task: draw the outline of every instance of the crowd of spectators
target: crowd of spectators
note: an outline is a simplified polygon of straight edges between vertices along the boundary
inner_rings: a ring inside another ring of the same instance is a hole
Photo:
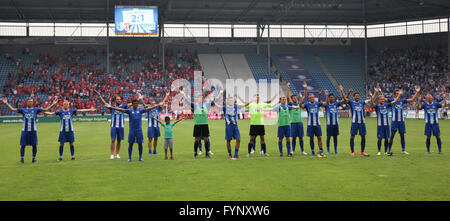
[[[104,108],[96,97],[94,91],[100,91],[107,101],[116,95],[121,96],[126,103],[137,97],[138,91],[145,96],[145,102],[149,103],[152,99],[159,102],[163,97],[171,84],[175,79],[182,78],[189,80],[193,79],[194,70],[202,70],[195,52],[166,50],[165,55],[165,70],[167,74],[163,74],[162,60],[155,49],[145,50],[135,49],[131,51],[120,49],[113,49],[109,56],[111,67],[110,74],[106,70],[106,59],[103,63],[96,53],[102,53],[100,57],[106,57],[106,51],[97,48],[80,48],[70,47],[61,54],[57,55],[50,53],[34,52],[28,48],[24,48],[19,54],[4,53],[8,65],[16,67],[17,71],[8,73],[0,73],[6,76],[6,80],[0,86],[0,93],[8,98],[10,103],[17,107],[25,107],[25,99],[33,95],[35,99],[35,106],[45,107],[49,105],[55,100],[59,101],[56,109],[62,108],[63,99],[70,100],[72,108],[96,108],[98,113],[107,113],[108,110]],[[0,115],[13,115],[8,109],[0,105]],[[31,60],[30,65],[22,60]],[[171,103],[171,95],[167,104]]]
[[[450,64],[448,61],[447,51],[443,49],[435,48],[416,47],[418,48],[398,49],[384,49],[378,53],[375,60],[369,63],[369,74],[368,85],[372,90],[376,85],[380,86],[384,93],[389,98],[393,98],[393,94],[396,89],[400,88],[404,89],[404,97],[409,98],[413,96],[416,86],[421,86],[422,90],[422,94],[427,93],[431,93],[437,100],[441,99],[442,95],[445,91],[449,92],[450,84]],[[414,103],[410,103],[410,107],[414,108]]]

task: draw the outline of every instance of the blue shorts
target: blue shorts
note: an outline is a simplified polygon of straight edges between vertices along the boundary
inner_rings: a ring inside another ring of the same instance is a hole
[[[142,130],[138,131],[136,131],[130,130],[129,133],[128,139],[128,143],[132,144],[135,143],[143,143],[144,139],[143,137],[143,133]]]
[[[353,135],[351,136],[358,135],[358,131],[360,136],[365,136],[366,134],[366,128],[365,123],[352,123],[351,126],[351,130],[350,134]]]
[[[404,134],[406,133],[405,122],[403,121],[392,121],[391,127],[391,131],[396,131],[398,130],[400,134]]]
[[[240,132],[238,126],[239,125],[233,124],[226,124],[225,139],[226,140],[230,140],[240,138]]]
[[[74,136],[74,132],[72,131],[67,132],[63,131],[60,131],[58,142],[63,143],[70,142],[68,143],[73,143],[75,141]]]
[[[290,126],[279,126],[278,129],[278,138],[282,138],[286,137],[287,138],[291,136],[291,133]]]
[[[124,140],[124,128],[112,127],[111,128],[110,132],[111,140]]]
[[[291,123],[291,137],[298,137],[302,138],[304,135],[303,123]]]
[[[390,138],[390,130],[389,125],[385,126],[377,126],[377,138],[380,139],[386,139]]]
[[[148,127],[147,136],[149,138],[156,138],[161,136],[160,133],[160,127]]]
[[[327,134],[327,136],[338,136],[339,134],[339,126],[337,125],[327,125],[327,130],[326,128]]]
[[[22,146],[26,146],[30,145],[33,146],[37,146],[38,143],[37,138],[37,132],[35,131],[22,131],[20,141],[20,145]]]
[[[440,136],[440,131],[439,124],[425,124],[425,131],[424,135],[426,136],[430,136],[432,135],[436,136]]]
[[[322,132],[321,127],[320,125],[314,126],[309,125],[308,127],[307,125],[307,136],[309,137],[318,136],[322,136]]]

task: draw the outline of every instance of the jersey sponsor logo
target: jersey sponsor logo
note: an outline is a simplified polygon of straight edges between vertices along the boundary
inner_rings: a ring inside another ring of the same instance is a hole
[[[318,111],[318,109],[316,108],[311,108],[310,111],[312,113],[317,113]]]
[[[68,115],[63,115],[63,119],[66,120],[67,120],[71,119],[71,115],[70,115],[66,114]]]
[[[397,109],[403,109],[403,105],[401,104],[396,104],[395,107]]]
[[[337,111],[337,109],[335,108],[330,108],[329,111],[331,113],[336,113]]]
[[[362,111],[362,107],[360,106],[355,106],[355,110],[358,111]]]
[[[25,118],[30,119],[30,118],[34,118],[34,115],[32,114],[25,114]]]
[[[385,113],[386,115],[388,111],[387,110],[387,109],[382,109],[381,108],[380,113],[384,115]]]
[[[427,113],[431,114],[435,114],[437,112],[433,109],[429,109],[428,108]]]

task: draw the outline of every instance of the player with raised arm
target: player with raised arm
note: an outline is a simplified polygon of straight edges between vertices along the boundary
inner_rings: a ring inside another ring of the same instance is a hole
[[[156,154],[157,154],[157,149],[158,137],[160,137],[160,131],[159,122],[154,119],[160,119],[160,112],[162,111],[162,107],[161,106],[157,106],[157,107],[149,111],[148,112],[148,128],[147,132],[148,142],[149,155]],[[139,100],[141,101],[145,109],[147,106],[143,100],[143,96],[139,94]],[[165,103],[170,93],[168,91],[161,102],[161,103]],[[155,106],[157,104],[156,103],[153,99],[150,103],[151,106]],[[153,142],[153,153],[152,150],[152,140]]]
[[[70,147],[71,155],[71,160],[75,160],[75,153],[74,144],[75,140],[73,124],[73,115],[77,113],[81,113],[85,112],[96,111],[96,108],[86,109],[70,109],[70,102],[67,100],[63,100],[63,109],[55,112],[44,112],[44,114],[49,115],[56,115],[60,117],[61,122],[61,126],[58,141],[60,143],[59,148],[59,156],[58,161],[62,161],[64,146],[65,143],[69,143]]]
[[[424,109],[425,129],[424,135],[426,136],[426,142],[427,154],[430,154],[430,140],[432,135],[436,137],[439,154],[442,154],[442,150],[441,148],[442,144],[440,136],[440,130],[438,120],[438,109],[444,107],[448,106],[446,102],[447,92],[443,93],[443,99],[441,103],[433,102],[434,98],[430,93],[427,93],[425,100],[421,105],[421,97],[418,98],[417,109]]]
[[[20,154],[21,158],[20,163],[24,163],[25,147],[28,146],[32,146],[32,163],[36,163],[37,147],[38,143],[37,134],[37,128],[36,124],[37,114],[43,111],[47,111],[57,104],[57,100],[49,106],[45,108],[41,108],[33,107],[34,101],[32,97],[28,98],[26,102],[26,108],[15,108],[10,105],[7,98],[3,96],[2,101],[11,111],[16,112],[23,115],[23,123],[20,141],[20,147],[21,145]]]
[[[292,142],[292,149],[291,154],[293,155],[295,152],[296,144],[296,140],[298,136],[301,152],[304,156],[308,153],[304,152],[304,140],[303,142],[304,132],[302,118],[302,108],[297,108],[295,109],[291,109],[290,112],[290,118],[291,122],[290,126]],[[293,106],[299,106],[303,107],[304,99],[305,101],[306,96],[302,96],[301,91],[298,95],[294,94],[291,95],[290,87],[290,83],[287,84],[288,88],[287,93],[288,105]]]
[[[108,104],[105,106],[115,110],[120,111],[129,115],[129,129],[128,144],[129,142],[128,153],[129,157],[128,162],[132,161],[131,157],[132,155],[133,144],[136,143],[138,144],[139,156],[139,161],[143,162],[142,156],[143,148],[143,143],[142,120],[142,114],[147,112],[159,106],[163,104],[162,103],[152,106],[145,108],[139,108],[139,101],[136,99],[132,99],[132,109],[125,109],[117,107],[114,107]]]
[[[403,112],[405,106],[409,103],[416,100],[418,96],[421,89],[422,88],[418,85],[415,89],[416,93],[414,94],[412,98],[406,99],[400,99],[392,108],[391,130],[391,136],[389,140],[389,148],[391,148],[393,143],[393,140],[397,131],[398,130],[400,137],[402,149],[402,153],[404,154],[408,154],[409,153],[405,151],[405,136],[406,130],[404,117]],[[394,96],[397,97],[400,91],[398,88],[394,93]],[[392,102],[393,100],[394,99],[390,99],[387,101]]]
[[[244,107],[249,109],[250,113],[250,139],[248,145],[248,152],[247,157],[250,157],[253,147],[254,141],[256,136],[260,136],[261,150],[261,155],[269,156],[266,149],[266,145],[264,137],[265,137],[264,118],[264,108],[271,108],[274,106],[270,103],[278,96],[279,92],[278,91],[274,96],[265,103],[260,102],[259,94],[257,94],[249,101],[244,101],[239,95],[235,94],[236,97],[242,102]]]
[[[359,134],[361,137],[361,152],[360,154],[364,156],[370,156],[365,151],[366,140],[365,137],[367,133],[366,128],[364,114],[365,116],[365,111],[364,106],[370,102],[370,100],[360,100],[360,93],[358,92],[354,92],[353,95],[354,100],[349,100],[348,96],[346,99],[350,106],[351,115],[352,117],[352,121],[350,135],[350,140],[351,156],[355,156],[354,147],[354,140],[355,136]],[[349,93],[353,92],[350,88]]]
[[[303,102],[303,106],[307,111],[308,116],[307,125],[307,136],[310,137],[310,145],[312,153],[311,157],[315,155],[314,146],[314,136],[316,136],[318,140],[318,144],[319,150],[317,157],[321,158],[325,158],[326,156],[323,152],[321,136],[322,136],[322,132],[320,123],[319,118],[319,108],[324,105],[323,104],[322,102],[316,102],[315,100],[315,96],[313,93],[309,93],[308,97],[308,101]],[[303,86],[305,90],[305,97],[307,93],[307,83],[305,82],[304,81]]]
[[[325,107],[325,112],[327,127],[326,126],[327,136],[326,142],[327,148],[327,153],[325,154],[330,154],[330,145],[331,137],[333,137],[334,145],[334,152],[335,154],[339,154],[337,150],[339,130],[339,126],[338,121],[339,116],[338,111],[338,107],[342,105],[345,101],[345,96],[342,85],[339,85],[339,91],[344,99],[341,101],[336,101],[336,99],[335,95],[331,93],[330,95],[328,91],[325,91],[326,98],[326,102],[322,105]]]
[[[198,158],[198,148],[200,137],[202,137],[205,145],[205,158],[211,158],[210,153],[209,144],[209,138],[210,132],[209,134],[208,120],[209,110],[213,101],[213,93],[207,96],[200,95],[202,96],[195,97],[194,102],[189,98],[187,96],[183,91],[180,91],[180,94],[182,94],[187,102],[189,103],[194,114],[194,129],[193,133],[194,141],[194,158]]]
[[[278,130],[277,134],[278,138],[278,145],[280,153],[280,157],[284,156],[283,155],[283,147],[282,142],[284,137],[286,139],[287,155],[288,157],[292,157],[290,138],[291,136],[291,127],[290,111],[294,109],[298,109],[301,108],[297,105],[298,106],[293,106],[287,105],[287,100],[285,96],[281,96],[280,99],[279,104],[276,104],[273,109],[278,113]]]
[[[381,145],[382,139],[385,139],[384,143],[385,151],[385,155],[392,156],[391,145],[390,146],[388,140],[390,137],[389,118],[388,114],[389,112],[389,108],[391,108],[399,101],[401,96],[404,92],[402,90],[397,93],[396,99],[391,102],[386,103],[386,99],[383,94],[377,97],[378,104],[375,104],[374,101],[375,98],[381,90],[378,86],[376,88],[371,100],[371,107],[374,107],[377,115],[377,139],[378,137],[377,145],[378,151],[377,155],[381,155]]]
[[[111,116],[111,124],[110,133],[111,141],[110,148],[111,154],[110,159],[114,159],[114,157],[118,158],[119,160],[120,156],[119,153],[121,145],[121,142],[124,138],[124,113],[115,110],[110,108]],[[114,96],[113,100],[114,104],[110,106],[113,106],[118,107],[126,109],[127,107],[131,105],[132,104],[122,104],[122,100],[120,96]],[[107,104],[98,91],[95,91],[95,92],[102,103],[106,106]]]
[[[173,143],[174,145],[173,136],[173,126],[184,119],[182,118],[172,123],[169,121],[171,120],[169,116],[166,116],[164,122],[158,119],[153,117],[153,119],[160,123],[164,129],[164,141],[163,146],[165,153],[165,160],[168,160],[167,151],[167,149],[170,149],[170,159],[173,160],[174,160],[173,155]]]
[[[238,105],[233,97],[228,97],[224,103],[224,105],[217,103],[215,104],[220,108],[222,108],[224,116],[225,122],[225,137],[228,155],[228,159],[237,160],[241,157],[238,155],[240,146],[240,133],[238,125],[238,111],[243,107],[240,105]],[[232,155],[231,142],[235,138],[235,146],[234,155]]]

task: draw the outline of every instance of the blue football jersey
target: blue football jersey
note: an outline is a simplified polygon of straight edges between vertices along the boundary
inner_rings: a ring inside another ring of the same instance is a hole
[[[375,107],[375,108],[377,115],[377,125],[380,126],[389,126],[389,108],[392,106],[391,103],[386,103],[383,105],[376,104]]]
[[[325,108],[326,115],[327,125],[338,125],[338,108],[341,104],[341,102],[337,101],[333,102],[335,103],[328,104]]]
[[[123,112],[112,109],[111,110],[111,127],[114,128],[123,128],[124,126],[124,114]],[[122,104],[124,105],[119,106],[119,108],[126,109],[128,105],[126,104]],[[115,107],[114,105],[111,106]]]
[[[352,115],[352,123],[365,123],[364,115],[365,113],[364,105],[368,103],[368,101],[361,100],[357,102],[350,100],[349,102]]]
[[[424,117],[426,124],[438,124],[438,109],[442,107],[442,104],[437,102],[433,102],[430,104],[424,102],[421,107],[421,109],[424,109]]]
[[[311,104],[309,101],[305,101],[304,105],[307,111],[308,117],[307,125],[310,126],[316,126],[320,125],[319,116],[319,107],[321,107],[323,103],[321,102],[315,102]]]
[[[43,110],[40,108],[19,108],[17,109],[18,113],[19,113],[23,115],[23,124],[22,131],[36,131],[37,129],[36,124],[37,114]]]
[[[162,110],[163,109],[159,106],[149,111],[148,112],[148,127],[159,127],[159,122],[156,120],[151,117],[153,117],[159,120],[160,118],[160,113]]]
[[[61,126],[60,131],[68,132],[72,132],[74,131],[73,126],[73,115],[78,111],[75,109],[71,109],[66,111],[65,110],[61,110],[54,113],[59,116],[61,121]]]
[[[125,112],[126,113],[129,115],[129,124],[130,130],[137,131],[142,130],[142,114],[146,112],[146,109],[135,109],[137,110],[131,109],[126,109]]]

